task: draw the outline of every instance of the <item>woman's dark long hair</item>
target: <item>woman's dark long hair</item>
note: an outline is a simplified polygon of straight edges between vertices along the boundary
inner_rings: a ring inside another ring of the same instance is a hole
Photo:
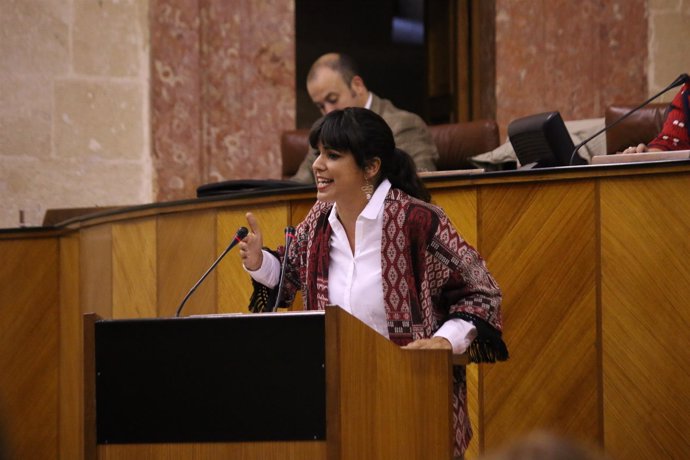
[[[430,195],[417,174],[416,166],[410,156],[405,152],[396,148],[393,133],[382,117],[370,110],[362,108],[352,107],[341,110],[336,110],[331,112],[317,121],[312,128],[309,137],[310,146],[316,149],[320,143],[326,148],[342,152],[349,152],[353,155],[357,165],[363,170],[370,161],[377,157],[381,160],[380,180],[385,178],[389,180],[393,187],[400,189],[409,195],[429,203]]]

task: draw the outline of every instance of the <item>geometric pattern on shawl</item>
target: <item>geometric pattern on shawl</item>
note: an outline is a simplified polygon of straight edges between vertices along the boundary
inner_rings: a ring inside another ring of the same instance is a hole
[[[384,205],[381,257],[383,289],[390,340],[399,345],[404,345],[416,339],[431,337],[441,324],[454,314],[464,314],[479,318],[497,330],[501,330],[500,304],[501,298],[498,286],[486,269],[484,262],[476,251],[463,240],[439,208],[411,197],[398,189],[392,188],[388,193]],[[330,257],[330,238],[333,232],[327,220],[332,204],[317,201],[305,219],[297,228],[295,245],[291,245],[284,286],[284,304],[291,305],[296,290],[301,288],[306,309],[322,310],[328,303],[328,268]],[[472,434],[466,403],[465,368],[457,365],[454,369],[453,413],[455,456],[464,453]]]

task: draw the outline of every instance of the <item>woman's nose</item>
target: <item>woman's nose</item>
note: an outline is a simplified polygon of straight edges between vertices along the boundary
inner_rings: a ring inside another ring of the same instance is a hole
[[[323,163],[322,156],[317,150],[316,154],[316,158],[313,164],[313,169],[322,169],[323,167]]]

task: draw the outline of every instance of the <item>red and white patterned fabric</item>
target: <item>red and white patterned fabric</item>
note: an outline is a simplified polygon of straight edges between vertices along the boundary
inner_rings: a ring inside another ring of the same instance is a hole
[[[398,189],[392,188],[385,199],[381,257],[384,299],[390,340],[401,346],[422,338],[430,338],[447,318],[458,317],[472,322],[477,326],[478,336],[470,350],[471,359],[477,362],[507,359],[507,351],[501,337],[501,294],[497,284],[488,271],[482,258],[457,232],[440,208],[411,197]],[[303,222],[297,226],[295,244],[291,245],[285,277],[283,306],[291,305],[297,290],[301,289],[306,309],[323,310],[329,302],[328,291],[329,243],[332,231],[327,219],[333,204],[317,202]],[[465,370],[464,366],[455,366],[454,371],[454,398],[455,456],[463,454],[472,435],[471,427],[467,416]]]
[[[648,144],[648,148],[655,148],[666,151],[681,150],[686,150],[690,149],[690,130],[687,125],[690,121],[688,118],[687,109],[683,104],[688,104],[687,100],[690,93],[690,84],[686,82],[673,100],[668,114],[661,131],[657,137]]]

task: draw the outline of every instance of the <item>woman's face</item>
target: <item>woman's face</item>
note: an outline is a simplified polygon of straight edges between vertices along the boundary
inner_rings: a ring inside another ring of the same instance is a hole
[[[317,199],[329,202],[337,202],[341,206],[365,200],[361,187],[366,184],[364,171],[358,166],[352,154],[346,151],[342,152],[325,148],[319,143],[318,154],[312,168],[314,174],[317,191]]]

